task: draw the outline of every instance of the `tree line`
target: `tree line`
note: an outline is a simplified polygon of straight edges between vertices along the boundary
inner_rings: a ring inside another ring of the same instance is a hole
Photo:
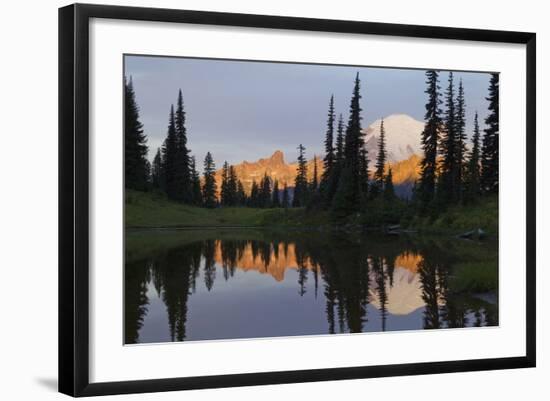
[[[273,180],[265,174],[260,182],[253,181],[250,193],[246,193],[242,182],[237,176],[234,166],[224,162],[222,169],[221,185],[219,189],[215,178],[216,168],[212,154],[207,152],[203,162],[202,180],[197,170],[195,158],[187,145],[186,115],[181,88],[178,93],[176,108],[172,105],[169,113],[167,134],[161,148],[157,149],[151,166],[147,158],[148,149],[146,136],[139,118],[139,111],[132,79],[125,80],[125,188],[141,191],[153,190],[165,193],[168,198],[182,203],[210,208],[218,207],[243,206],[264,208],[269,207],[291,207],[292,203],[289,189],[286,183],[280,186],[277,180]]]
[[[424,156],[421,162],[421,172],[420,179],[413,192],[416,203],[423,213],[429,213],[452,204],[474,202],[482,196],[498,194],[499,128],[499,74],[491,74],[487,100],[489,113],[485,120],[486,127],[482,138],[477,111],[474,116],[474,125],[470,150],[466,151],[465,114],[464,87],[460,79],[456,96],[453,72],[449,73],[448,83],[444,96],[444,111],[439,107],[442,103],[439,82],[439,71],[429,70],[426,75],[428,102],[426,103],[425,124],[421,139]]]
[[[270,207],[304,207],[331,211],[335,217],[345,217],[355,213],[372,211],[373,205],[383,205],[386,209],[404,204],[395,194],[391,169],[388,165],[384,122],[382,118],[373,173],[369,169],[369,157],[362,130],[361,83],[358,73],[355,78],[346,125],[341,113],[336,120],[334,96],[330,96],[324,141],[323,171],[319,178],[316,155],[314,159],[312,179],[308,179],[308,166],[304,144],[298,145],[297,170],[293,188],[266,175],[259,182],[253,181],[250,192],[246,192],[233,166],[224,161],[220,189],[215,178],[216,168],[212,154],[207,152],[203,164],[202,181],[196,167],[196,161],[187,144],[186,116],[181,88],[178,93],[176,108],[172,105],[169,113],[167,134],[161,148],[157,150],[151,167],[147,159],[148,149],[131,78],[125,81],[125,159],[126,187],[137,190],[151,189],[165,193],[170,199],[187,204],[209,208],[235,206],[263,208]],[[427,98],[424,129],[421,136],[423,155],[419,182],[414,184],[412,199],[405,205],[423,213],[433,213],[453,204],[474,202],[481,196],[498,193],[499,75],[492,73],[487,97],[489,113],[485,120],[486,127],[481,135],[477,112],[474,118],[474,128],[469,151],[467,145],[466,120],[465,90],[461,79],[456,89],[453,73],[449,73],[448,84],[444,95],[440,91],[438,70],[427,70],[426,75],[426,90]]]
[[[364,211],[372,201],[378,202],[382,200],[390,204],[397,200],[395,194],[391,168],[387,168],[387,156],[384,123],[382,118],[380,129],[374,174],[370,174],[368,152],[365,146],[364,135],[361,124],[362,116],[359,73],[355,79],[350,103],[348,120],[345,126],[342,114],[336,119],[334,96],[330,96],[324,146],[323,171],[318,185],[307,186],[303,178],[307,176],[307,165],[303,162],[305,158],[304,154],[305,148],[300,144],[298,162],[299,167],[295,185],[295,200],[294,205],[298,206],[328,210],[338,217],[344,217],[357,212]]]

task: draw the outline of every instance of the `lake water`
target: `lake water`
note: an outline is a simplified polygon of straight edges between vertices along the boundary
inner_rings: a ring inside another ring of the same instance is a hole
[[[164,230],[130,231],[126,233],[125,298],[125,344],[143,343],[284,336],[449,328],[498,325],[497,266],[497,241],[475,242],[455,239],[390,237],[379,234],[364,235],[310,231],[273,231],[236,229],[211,230]],[[472,281],[492,284],[492,290],[477,290],[463,284]]]

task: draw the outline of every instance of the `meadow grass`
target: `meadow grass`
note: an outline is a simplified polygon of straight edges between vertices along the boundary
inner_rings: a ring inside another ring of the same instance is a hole
[[[429,217],[413,216],[407,223],[409,227],[425,231],[429,231],[434,233],[441,232],[461,233],[470,230],[481,228],[488,234],[494,236],[498,235],[498,196],[484,198],[473,204],[451,206],[446,211],[436,214],[436,217]]]

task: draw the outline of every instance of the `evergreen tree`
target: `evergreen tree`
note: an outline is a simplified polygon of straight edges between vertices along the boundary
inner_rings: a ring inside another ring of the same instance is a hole
[[[152,171],[152,184],[153,188],[157,189],[161,189],[162,187],[161,183],[162,179],[162,160],[161,153],[159,148],[157,148],[157,151],[153,160]]]
[[[481,188],[484,193],[498,193],[499,181],[499,75],[495,72],[491,77],[489,89],[489,96],[486,98],[489,102],[489,113],[485,120],[487,127],[484,131],[481,156]]]
[[[273,185],[273,189],[271,206],[275,208],[277,208],[281,206],[280,200],[279,197],[279,185],[278,180],[275,180]]]
[[[215,165],[211,153],[207,152],[204,162],[203,183],[203,203],[205,207],[209,208],[213,208],[217,206],[217,198],[216,194],[217,190],[217,187],[215,179]]]
[[[144,191],[148,186],[147,161],[147,154],[148,150],[147,143],[147,139],[143,131],[143,125],[139,119],[139,108],[137,104],[132,80],[131,77],[128,83],[125,79],[125,94],[124,99],[125,103],[124,118],[125,142],[125,185],[127,188]]]
[[[301,143],[298,147],[299,154],[298,157],[298,167],[297,174],[295,180],[293,204],[294,207],[301,207],[306,206],[307,202],[308,194],[307,167],[307,162],[305,156],[305,148]]]
[[[472,140],[472,146],[466,170],[465,185],[465,201],[474,201],[480,194],[480,134],[477,111],[474,118],[474,130]]]
[[[314,208],[319,208],[324,206],[324,204],[320,186],[318,171],[318,160],[315,154],[314,156],[313,163],[313,175],[309,187],[307,203],[307,206],[309,209]]]
[[[385,177],[384,181],[383,196],[385,201],[393,201],[395,198],[395,194],[393,182],[392,171],[391,167],[389,167],[387,175]]]
[[[145,169],[146,185],[146,189],[150,189],[152,186],[152,167],[150,162],[146,158],[145,163]]]
[[[329,182],[332,175],[335,161],[334,136],[334,124],[335,120],[334,101],[334,96],[331,95],[328,114],[326,135],[324,144],[325,148],[325,155],[323,161],[323,171],[320,184],[320,189],[325,199],[329,196],[328,192]]]
[[[328,179],[327,188],[323,194],[323,205],[326,209],[331,206],[333,202],[334,196],[338,187],[339,178],[343,169],[344,153],[344,126],[342,114],[340,114],[337,125],[337,131],[336,144],[334,148],[334,159],[331,173]]]
[[[175,127],[176,139],[175,175],[175,199],[188,203],[192,203],[191,181],[189,151],[187,147],[187,134],[185,124],[185,113],[183,103],[182,91],[179,89],[174,122]]]
[[[242,183],[240,180],[237,180],[237,206],[243,206],[246,204],[247,198],[246,200],[246,195],[243,184]]]
[[[316,193],[319,188],[318,170],[317,165],[317,159],[316,155],[314,155],[313,164],[313,173],[312,180],[310,186],[310,192],[312,193]]]
[[[419,200],[418,191],[419,193],[419,188],[417,180],[416,179],[413,183],[411,190],[411,195],[409,200],[409,204],[414,207],[416,207],[418,204]]]
[[[267,171],[260,183],[258,201],[259,199],[259,207],[265,208],[269,208],[271,204],[271,200],[272,196],[271,191],[271,186],[270,179],[267,175]]]
[[[462,199],[464,188],[463,188],[465,168],[466,141],[467,139],[465,129],[465,100],[462,79],[459,82],[456,110],[456,115],[455,119],[456,123],[456,134],[457,138],[456,153],[455,159],[457,164],[457,175],[455,185],[455,198]]]
[[[228,185],[229,179],[229,165],[227,161],[225,161],[222,168],[222,177],[221,188],[220,192],[221,202],[220,202],[222,206],[229,206],[230,202],[229,187],[228,189],[229,183]]]
[[[257,207],[259,206],[258,201],[259,190],[258,185],[255,180],[254,180],[251,187],[251,193],[249,201],[249,206],[252,207]]]
[[[419,201],[424,208],[432,201],[435,195],[437,163],[437,157],[438,151],[437,147],[439,140],[439,133],[441,125],[441,111],[439,107],[441,101],[439,97],[439,93],[440,87],[438,83],[439,73],[433,69],[426,71],[426,80],[427,88],[425,92],[428,96],[428,102],[426,103],[425,124],[421,138],[421,142],[424,156],[421,162],[421,175],[417,193]]]
[[[442,157],[441,172],[438,185],[438,197],[440,201],[444,203],[453,202],[458,199],[458,193],[460,186],[458,179],[459,164],[457,158],[458,139],[454,90],[453,73],[449,72],[448,86],[445,94],[446,98],[445,105],[446,107],[443,136],[441,139],[441,153]]]
[[[373,183],[371,187],[371,196],[374,198],[381,194],[384,187],[385,175],[385,169],[387,156],[386,149],[385,132],[384,125],[384,121],[382,118],[380,126],[380,135],[378,143],[378,150],[375,168]]]
[[[169,198],[176,199],[177,192],[176,173],[176,160],[178,152],[177,147],[177,138],[175,126],[175,121],[174,108],[172,104],[169,116],[169,120],[167,136],[163,144],[162,153],[164,168],[163,167],[164,173],[166,192]]]
[[[235,206],[237,205],[238,197],[238,181],[235,169],[233,165],[231,165],[230,167],[229,165],[228,180],[228,185],[229,205],[231,206]]]
[[[361,160],[366,158],[366,154],[362,155],[361,151],[364,145],[363,135],[361,131],[361,127],[360,86],[359,74],[357,74],[355,80],[353,93],[350,105],[350,114],[345,136],[343,167],[339,178],[338,187],[333,203],[333,211],[340,216],[345,216],[359,209],[363,196],[360,183]]]
[[[290,206],[290,202],[288,188],[286,183],[285,183],[283,188],[282,203],[282,207],[286,209],[287,208]]]
[[[192,198],[192,203],[197,206],[202,206],[202,194],[199,174],[196,168],[196,161],[194,155],[190,159],[191,184]]]
[[[359,182],[361,194],[361,204],[363,208],[369,194],[369,166],[368,153],[365,147],[363,146],[360,151],[360,163],[359,178]]]
[[[344,156],[344,128],[343,116],[340,113],[337,126],[337,134],[335,150],[335,163],[340,164],[343,162]]]

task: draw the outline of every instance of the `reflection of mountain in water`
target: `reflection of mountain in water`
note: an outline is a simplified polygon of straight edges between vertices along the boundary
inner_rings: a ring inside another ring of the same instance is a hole
[[[399,315],[405,315],[425,305],[422,299],[420,277],[417,271],[421,259],[421,255],[404,252],[395,258],[392,285],[388,281],[386,290],[387,296],[388,312]],[[277,282],[284,281],[285,273],[288,269],[298,270],[304,268],[310,271],[319,269],[319,266],[314,264],[308,256],[302,261],[299,267],[296,255],[296,247],[294,243],[287,244],[281,243],[277,244],[277,249],[273,248],[273,244],[269,244],[270,249],[268,259],[259,250],[255,250],[251,242],[245,244],[235,263],[236,269],[244,271],[255,271],[261,274],[267,274],[273,277]],[[220,266],[224,265],[222,241],[215,241],[215,261]],[[380,309],[380,302],[377,291],[372,288],[369,294],[371,303]],[[375,281],[376,277],[375,272],[371,271],[369,277],[370,281]]]
[[[166,325],[168,334],[166,341],[181,341],[189,339],[189,327],[193,333],[190,339],[233,338],[253,336],[292,335],[394,330],[398,329],[484,326],[498,324],[497,306],[463,293],[457,294],[449,285],[449,278],[458,255],[464,251],[433,242],[415,244],[403,240],[375,239],[366,237],[315,233],[291,233],[242,236],[232,239],[209,239],[216,231],[192,235],[193,240],[186,239],[181,245],[153,252],[144,260],[127,262],[125,272],[125,343],[143,342],[140,334],[144,328],[151,332],[164,330],[151,324]],[[213,333],[199,330],[210,321],[214,324]],[[167,323],[157,323],[163,315]],[[271,330],[269,321],[277,321]],[[159,341],[157,337],[150,334],[148,338]],[[269,313],[270,319],[265,321],[265,313]],[[159,301],[165,309],[158,309]]]
[[[424,306],[425,304],[422,298],[422,286],[420,276],[402,267],[396,267],[393,274],[393,287],[386,283],[387,303],[387,311],[392,314],[399,315],[406,315]],[[373,289],[370,293],[371,297],[370,302],[380,310],[382,307],[378,292]]]
[[[275,280],[279,282],[284,280],[285,272],[288,269],[299,269],[296,253],[296,245],[293,243],[277,243],[275,248],[273,244],[267,244],[269,251],[265,253],[265,249],[255,248],[253,242],[247,242],[244,246],[238,256],[238,259],[234,262],[236,268],[243,271],[256,271],[262,274],[267,274],[272,276]],[[215,260],[220,266],[224,265],[224,257],[222,241],[216,241],[216,251],[214,256]],[[309,258],[305,258],[301,263],[303,268],[311,269],[315,268]]]

